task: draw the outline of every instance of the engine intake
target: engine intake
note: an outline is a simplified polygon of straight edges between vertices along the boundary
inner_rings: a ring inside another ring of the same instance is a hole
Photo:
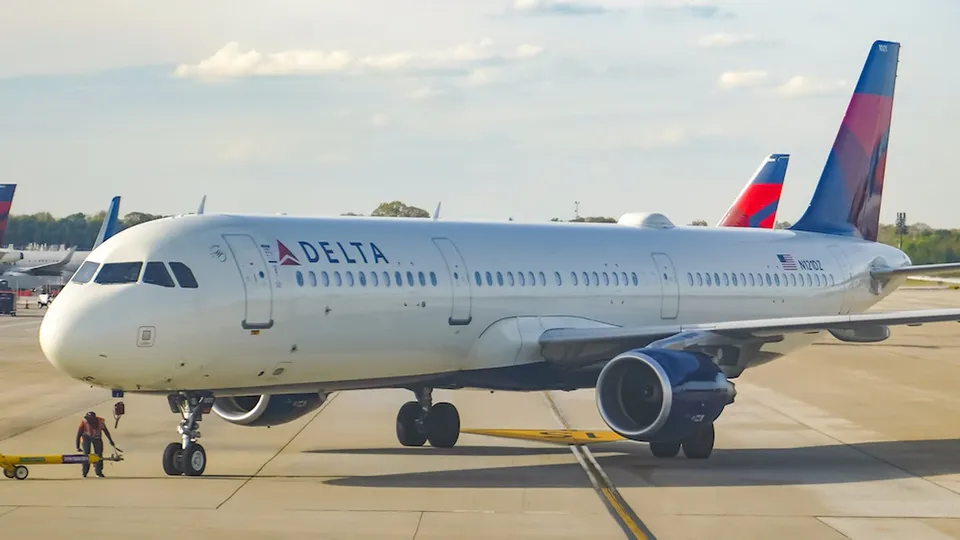
[[[319,408],[326,399],[326,394],[320,393],[310,393],[306,394],[272,395],[267,394],[261,395],[230,397],[217,397],[212,411],[225,420],[234,424],[252,427],[279,425],[291,422]]]
[[[701,353],[650,348],[643,348],[630,351],[617,356],[602,369],[596,384],[596,398],[599,411],[606,424],[623,437],[639,441],[677,441],[693,433],[698,425],[713,422],[736,395],[735,387],[708,355]]]

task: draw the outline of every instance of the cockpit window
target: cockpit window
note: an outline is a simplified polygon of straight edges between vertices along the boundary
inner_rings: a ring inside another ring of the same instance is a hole
[[[186,288],[198,288],[198,284],[191,270],[184,264],[180,262],[170,262],[169,265],[181,287]]]
[[[143,283],[148,284],[152,284],[171,288],[175,287],[175,283],[168,272],[163,262],[152,261],[147,263],[143,274]]]
[[[99,284],[111,284],[134,283],[138,280],[143,263],[141,262],[123,262],[119,263],[108,263],[103,265],[100,271],[95,278],[95,282]]]
[[[71,280],[73,283],[82,284],[87,283],[91,280],[99,266],[99,263],[89,261],[85,261],[79,268],[74,275]]]

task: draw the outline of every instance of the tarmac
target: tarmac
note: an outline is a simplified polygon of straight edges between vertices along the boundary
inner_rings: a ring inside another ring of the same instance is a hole
[[[0,411],[0,454],[74,453],[74,436],[83,413],[91,409],[107,419],[126,460],[105,465],[106,478],[81,478],[79,465],[32,466],[27,481],[0,479],[0,535],[4,538],[136,538],[275,539],[625,538],[930,539],[960,538],[960,328],[955,322],[894,328],[892,338],[880,344],[844,344],[827,335],[813,345],[786,358],[747,371],[737,380],[738,400],[718,419],[716,448],[710,460],[654,459],[644,443],[618,442],[576,447],[463,433],[455,449],[405,448],[396,443],[395,412],[413,395],[401,389],[334,393],[320,410],[289,424],[268,429],[236,427],[211,414],[200,425],[209,463],[204,477],[165,477],[160,464],[164,445],[177,439],[178,416],[171,413],[163,397],[126,396],[126,413],[114,430],[111,395],[60,375],[46,362],[36,341],[41,311],[30,308],[15,318],[0,317]],[[597,412],[592,391],[536,393],[434,392],[434,401],[448,400],[459,408],[463,428],[538,429],[607,429]],[[883,302],[877,310],[959,307],[960,291],[905,289]],[[622,511],[636,527],[626,529],[616,518]]]

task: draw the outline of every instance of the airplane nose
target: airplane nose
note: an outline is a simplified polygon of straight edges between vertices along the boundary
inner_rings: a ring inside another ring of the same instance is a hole
[[[51,364],[60,371],[74,378],[83,378],[89,376],[88,370],[97,356],[93,346],[97,339],[97,333],[90,322],[83,306],[70,306],[59,297],[49,308],[41,323],[39,331],[39,344],[44,355]]]

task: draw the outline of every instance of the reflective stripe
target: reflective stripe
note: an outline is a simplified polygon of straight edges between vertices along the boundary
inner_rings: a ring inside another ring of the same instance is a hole
[[[81,429],[83,430],[84,434],[91,438],[101,438],[102,431],[103,425],[104,420],[97,416],[98,424],[96,428],[92,427],[87,421],[86,419],[83,419],[81,423]]]

